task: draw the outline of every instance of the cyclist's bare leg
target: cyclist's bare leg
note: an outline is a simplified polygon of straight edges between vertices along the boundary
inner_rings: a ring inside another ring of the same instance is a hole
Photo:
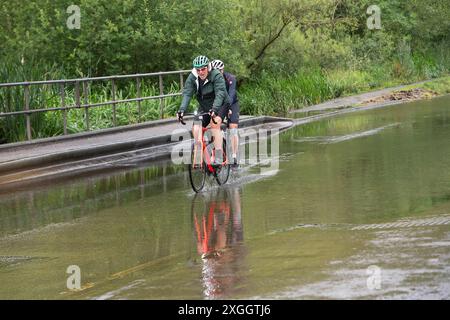
[[[200,124],[194,124],[193,127],[193,131],[194,141],[201,143],[202,139],[202,125]]]
[[[212,120],[210,121],[211,129],[212,134],[214,138],[214,146],[216,150],[216,151],[220,157],[222,154],[222,152],[217,152],[217,151],[222,150],[223,141],[222,134],[220,128],[222,121],[223,120],[219,117],[217,115],[214,119],[215,122],[216,120],[216,124],[214,124]]]
[[[193,134],[195,143],[194,148],[195,161],[194,165],[197,164],[197,165],[201,163],[202,155],[201,156],[202,148],[202,125],[198,124],[194,124],[193,127]]]
[[[230,123],[229,125],[231,136],[232,158],[237,156],[238,145],[238,133],[237,135],[238,124],[234,123]]]

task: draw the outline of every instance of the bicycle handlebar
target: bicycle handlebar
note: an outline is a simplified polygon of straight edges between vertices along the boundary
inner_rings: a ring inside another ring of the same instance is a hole
[[[192,115],[197,116],[201,117],[199,116],[211,115],[211,113],[210,112],[207,112],[203,113],[199,113],[201,114],[193,113],[187,113],[183,115]],[[214,121],[214,118],[211,118],[211,119],[214,124],[218,124],[216,123],[218,122]],[[182,120],[179,121],[184,125],[186,125],[186,123]]]

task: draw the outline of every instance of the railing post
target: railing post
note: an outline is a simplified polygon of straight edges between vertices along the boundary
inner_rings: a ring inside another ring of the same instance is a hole
[[[141,97],[141,82],[140,77],[138,77],[136,78],[137,84],[136,82],[137,88],[137,98],[140,99]],[[142,122],[141,121],[141,101],[139,100],[137,101],[138,109],[138,123]]]
[[[26,130],[27,138],[29,141],[32,140],[31,128],[31,124],[30,113],[28,113],[25,115],[26,119]],[[29,85],[25,85],[24,89],[25,107],[25,111],[29,111],[30,103],[30,98]]]
[[[112,90],[112,97],[113,115],[113,125],[115,128],[117,124],[116,119],[116,106],[115,99],[116,101],[115,94],[115,83],[114,79],[111,80]]]
[[[162,98],[160,98],[160,119],[163,119],[164,113],[164,99]],[[160,95],[161,95],[165,94],[163,93],[164,89],[163,84],[163,78],[161,74],[159,76],[159,83]]]
[[[181,91],[183,90],[184,86],[184,81],[183,74],[181,71],[180,76],[180,87]]]
[[[83,91],[85,110],[85,117],[86,131],[89,131],[89,115],[88,98],[88,94],[87,81],[83,81]]]
[[[64,83],[61,83],[60,85],[61,103],[61,107],[64,108],[63,111],[63,134],[66,135],[67,135],[67,110],[65,107],[65,88]]]

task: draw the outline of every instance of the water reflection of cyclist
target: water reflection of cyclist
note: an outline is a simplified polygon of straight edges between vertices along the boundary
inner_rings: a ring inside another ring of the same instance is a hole
[[[193,217],[194,229],[197,245],[197,252],[201,255],[202,261],[202,279],[204,287],[204,294],[206,298],[211,299],[221,298],[229,296],[236,291],[237,284],[242,285],[241,281],[242,267],[244,254],[243,239],[243,232],[241,214],[240,189],[236,188],[220,188],[214,196],[209,200],[200,201],[207,205],[202,209],[198,206],[193,206]]]

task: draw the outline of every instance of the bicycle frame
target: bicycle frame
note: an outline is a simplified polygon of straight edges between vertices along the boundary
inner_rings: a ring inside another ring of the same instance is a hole
[[[206,143],[205,138],[205,132],[212,129],[209,127],[201,127],[202,130],[201,135],[201,152],[200,159],[203,160],[203,157],[205,157],[205,162],[207,166],[208,171],[211,173],[215,173],[216,170],[212,164],[211,157],[209,153],[210,152],[205,152],[207,147],[210,143],[214,143],[213,142],[212,140],[209,144]],[[203,113],[196,115],[201,118],[202,116],[209,115],[209,113]],[[197,164],[196,159],[196,151],[194,154],[194,160],[192,164],[191,165]],[[228,157],[226,157],[223,164],[221,165],[225,165],[228,164]],[[203,162],[204,161],[200,161],[200,166],[203,167]],[[181,122],[184,126],[186,123],[182,121]],[[211,120],[215,123],[214,119]],[[215,149],[212,151],[215,152]],[[193,142],[196,143],[196,141]]]
[[[209,128],[203,128],[202,126],[201,141],[201,150],[200,159],[203,160],[203,156],[205,161],[207,168],[210,173],[215,173],[216,170],[212,164],[211,157],[210,153],[206,150],[208,145],[214,142],[212,141],[211,140],[208,144],[205,140],[205,132],[211,129]],[[194,160],[192,165],[197,164],[196,159],[197,154],[194,148]],[[200,165],[202,168],[203,164],[203,161],[200,161]],[[226,158],[223,165],[225,165],[227,160]],[[212,151],[215,152],[215,150]]]
[[[213,140],[214,136],[210,139],[205,138],[206,132],[212,128],[208,127],[204,128],[202,125],[198,125],[194,123],[193,128],[194,140],[191,146],[191,162],[188,166],[189,174],[191,185],[195,192],[199,192],[203,188],[205,181],[205,176],[212,174],[219,185],[225,184],[229,177],[230,168],[228,162],[227,149],[226,151],[227,145],[225,137],[221,137],[222,143],[222,147],[223,161],[217,165],[213,164],[212,157],[216,156],[215,151],[215,141]],[[186,124],[181,117],[180,122],[184,125]],[[200,118],[208,113],[198,115]],[[217,124],[213,119],[210,120]]]

